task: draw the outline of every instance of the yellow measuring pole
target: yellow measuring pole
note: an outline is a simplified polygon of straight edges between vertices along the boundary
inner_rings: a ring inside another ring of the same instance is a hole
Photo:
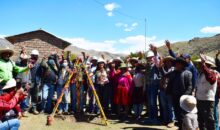
[[[109,124],[104,112],[101,104],[99,98],[97,94],[93,83],[90,77],[87,69],[85,64],[84,63],[84,68],[89,82],[89,86],[90,86],[92,90],[96,100],[99,108],[101,112],[101,115],[105,126],[106,125],[107,126]]]

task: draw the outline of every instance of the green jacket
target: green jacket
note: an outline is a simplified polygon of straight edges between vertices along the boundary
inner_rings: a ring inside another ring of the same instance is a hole
[[[13,72],[18,73],[24,72],[24,71],[28,70],[28,67],[20,67],[16,66],[14,62],[10,61],[7,62],[2,59],[0,59],[0,80],[3,80],[0,84],[4,84],[9,80],[13,78]]]

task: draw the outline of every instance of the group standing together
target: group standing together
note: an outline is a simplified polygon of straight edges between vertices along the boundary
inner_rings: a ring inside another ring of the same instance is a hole
[[[0,49],[0,130],[15,130],[19,128],[20,123],[18,119],[26,115],[27,111],[36,115],[42,113],[52,113],[54,103],[60,96],[63,91],[65,93],[60,104],[59,103],[57,114],[71,114],[75,115],[88,113],[99,114],[100,111],[91,88],[88,78],[92,80],[101,104],[106,115],[116,114],[120,119],[125,120],[129,116],[133,117],[137,122],[144,118],[146,124],[155,125],[163,124],[170,128],[176,125],[182,130],[218,130],[218,104],[220,91],[220,62],[218,58],[219,53],[218,51],[215,58],[210,57],[200,53],[199,58],[192,62],[190,54],[180,54],[173,51],[169,41],[164,41],[167,48],[167,56],[162,56],[154,45],[150,45],[150,49],[145,54],[141,54],[137,57],[129,57],[122,59],[119,57],[108,60],[103,56],[98,57],[94,56],[86,56],[84,52],[82,58],[71,59],[70,52],[60,54],[53,52],[48,56],[44,56],[42,60],[38,60],[40,55],[38,50],[32,50],[30,54],[27,53],[25,48],[23,47],[17,61],[13,62],[10,58],[13,54],[13,50],[7,47]],[[70,80],[68,88],[63,88],[68,80]],[[85,70],[89,71],[89,77],[86,76]],[[68,78],[72,75],[71,79]]]

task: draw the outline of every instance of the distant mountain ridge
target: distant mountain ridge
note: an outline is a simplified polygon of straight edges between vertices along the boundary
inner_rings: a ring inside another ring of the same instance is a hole
[[[194,56],[198,55],[201,51],[210,56],[214,56],[219,49],[220,51],[220,34],[218,34],[211,37],[206,37],[202,38],[196,37],[188,41],[177,42],[172,44],[171,45],[174,52],[187,53],[193,56]],[[158,51],[163,55],[168,55],[168,51],[165,45],[163,46],[158,48]]]

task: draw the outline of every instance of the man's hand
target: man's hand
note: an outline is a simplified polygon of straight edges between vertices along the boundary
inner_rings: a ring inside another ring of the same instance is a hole
[[[29,69],[33,68],[35,66],[31,63],[29,63],[28,66]]]
[[[150,47],[150,49],[156,56],[157,52],[157,47],[151,44],[149,45]]]
[[[200,53],[200,55],[201,63],[204,64],[206,59],[204,54]]]
[[[165,44],[168,49],[171,50],[171,44],[169,40],[165,40]]]
[[[22,95],[23,95],[24,91],[24,90],[25,89],[21,88],[17,90],[15,95],[19,97]]]

